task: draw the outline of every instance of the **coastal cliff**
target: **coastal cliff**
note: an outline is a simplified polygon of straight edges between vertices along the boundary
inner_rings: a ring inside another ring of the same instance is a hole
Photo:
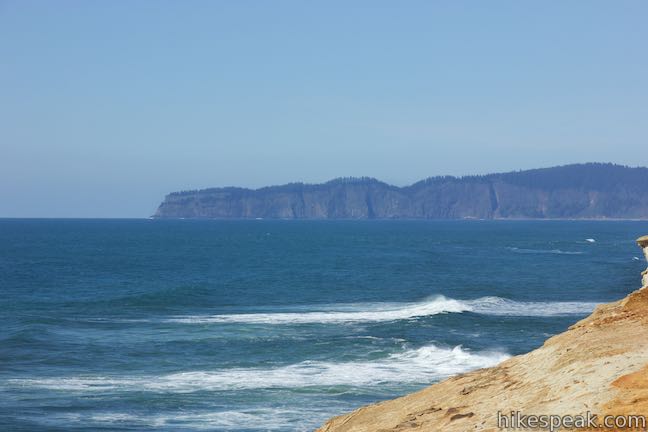
[[[600,425],[604,416],[648,416],[648,279],[644,276],[643,287],[620,301],[600,306],[588,317],[570,327],[568,331],[548,339],[542,347],[527,354],[514,357],[494,367],[463,374],[446,380],[413,394],[362,408],[354,412],[331,419],[317,432],[455,431],[459,432],[474,431],[493,432],[501,430],[498,426],[498,412],[504,415],[516,412],[526,415],[584,415],[588,412],[596,414]],[[648,260],[648,235],[637,240]],[[599,430],[647,430],[644,428],[600,428]]]
[[[312,219],[497,219],[535,218],[540,219],[563,218],[588,219],[648,219],[648,168],[633,168],[610,164],[591,163],[480,176],[452,177],[432,177],[406,187],[396,187],[371,178],[342,178],[319,184],[296,183],[255,189],[228,187],[170,193],[160,205],[153,218],[205,218],[234,219],[257,218]]]

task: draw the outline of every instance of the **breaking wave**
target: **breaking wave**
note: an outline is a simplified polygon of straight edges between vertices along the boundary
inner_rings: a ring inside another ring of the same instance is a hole
[[[492,366],[508,358],[507,354],[500,352],[471,352],[461,347],[445,348],[429,345],[417,349],[407,350],[381,359],[344,362],[306,361],[291,365],[272,368],[235,368],[210,371],[190,371],[157,376],[125,376],[66,377],[8,380],[9,386],[34,387],[60,391],[83,392],[132,391],[144,391],[168,393],[187,393],[199,391],[220,391],[254,389],[291,388],[345,386],[370,386],[388,384],[426,384],[466,371]]]
[[[328,323],[380,322],[412,319],[446,313],[456,313],[471,312],[485,315],[545,317],[571,315],[584,315],[590,313],[598,303],[588,302],[520,302],[498,297],[487,297],[471,300],[458,300],[441,296],[436,296],[421,302],[415,303],[394,303],[342,305],[325,310],[314,311],[253,313],[206,315],[176,316],[164,320],[167,322],[193,324],[220,323],[269,324],[303,324]]]
[[[236,431],[258,429],[266,431],[284,431],[289,427],[293,430],[305,431],[313,430],[327,418],[331,416],[330,412],[322,410],[266,408],[241,411],[231,410],[225,411],[203,412],[164,413],[153,415],[135,415],[127,413],[103,413],[81,417],[79,423],[97,423],[102,426],[114,427],[115,423],[126,422],[140,426],[153,427],[160,429],[172,428],[172,430],[184,429]]]
[[[490,296],[468,301],[465,302],[470,305],[470,311],[479,314],[501,316],[547,317],[557,316],[580,315],[586,315],[592,312],[599,303],[593,302],[520,302],[494,296]]]
[[[281,407],[275,408],[251,408],[240,410],[210,410],[190,411],[186,410],[164,411],[154,414],[112,411],[96,411],[73,413],[54,413],[48,416],[47,422],[48,426],[54,422],[67,426],[61,430],[69,429],[71,424],[83,425],[84,429],[93,426],[93,430],[122,429],[118,426],[127,425],[127,430],[148,430],[152,428],[157,431],[200,430],[237,431],[245,430],[284,431],[288,429],[298,431],[311,431],[343,408],[335,406],[326,406],[312,408],[298,407],[291,409]]]

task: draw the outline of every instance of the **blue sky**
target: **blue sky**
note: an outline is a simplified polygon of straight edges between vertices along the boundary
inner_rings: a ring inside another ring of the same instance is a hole
[[[293,1],[0,1],[0,217],[147,217],[166,193],[176,190],[232,185],[255,187],[293,181],[320,182],[339,176],[372,176],[401,186],[432,175],[484,173],[592,161],[648,166],[648,55],[648,3],[640,1],[486,1],[337,1],[315,2]]]

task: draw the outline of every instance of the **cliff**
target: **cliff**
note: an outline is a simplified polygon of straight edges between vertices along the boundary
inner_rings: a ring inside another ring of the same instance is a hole
[[[514,357],[493,368],[483,369],[454,377],[407,396],[365,407],[349,414],[333,418],[320,428],[318,432],[441,431],[447,432],[486,431],[498,431],[498,411],[505,415],[517,410],[524,415],[584,415],[588,412],[596,414],[600,425],[606,415],[622,416],[637,415],[648,416],[648,284],[619,302],[599,306],[592,315],[573,325],[568,331],[548,339],[542,347],[525,355]],[[638,240],[648,259],[648,236]],[[647,429],[600,428],[599,430],[643,430]]]
[[[617,165],[592,163],[480,176],[454,177],[433,177],[406,187],[397,187],[369,178],[349,178],[333,180],[323,184],[310,184],[296,183],[253,190],[233,187],[177,192],[168,194],[155,213],[155,218],[277,218],[300,219],[456,219],[469,218],[486,219],[509,218],[591,218],[648,219],[648,168],[631,168]]]

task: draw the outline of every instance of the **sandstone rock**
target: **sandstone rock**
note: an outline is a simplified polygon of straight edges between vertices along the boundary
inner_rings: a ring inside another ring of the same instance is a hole
[[[636,240],[639,246],[642,248],[647,261],[648,261],[648,236],[642,236]],[[648,269],[646,269],[642,274],[642,286],[648,286]]]

